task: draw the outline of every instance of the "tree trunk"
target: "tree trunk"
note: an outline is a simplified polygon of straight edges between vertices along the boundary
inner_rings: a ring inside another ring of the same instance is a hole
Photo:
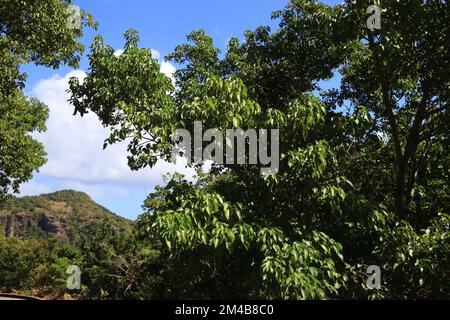
[[[402,219],[406,219],[407,218],[407,214],[405,206],[405,184],[407,169],[407,165],[405,161],[401,161],[398,168],[397,172],[396,183],[395,202],[396,212],[398,216]]]

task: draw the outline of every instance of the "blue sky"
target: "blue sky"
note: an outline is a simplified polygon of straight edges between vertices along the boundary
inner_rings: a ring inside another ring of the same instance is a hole
[[[101,126],[93,115],[85,119],[70,116],[73,111],[67,101],[67,81],[70,76],[82,77],[88,66],[86,56],[92,37],[96,34],[102,34],[106,43],[118,50],[123,46],[123,32],[132,27],[139,31],[141,41],[140,45],[157,51],[161,57],[162,71],[171,73],[174,67],[164,62],[163,57],[181,43],[185,42],[185,35],[193,30],[203,29],[214,38],[217,47],[225,51],[228,40],[234,36],[241,38],[245,29],[254,29],[260,25],[269,25],[276,28],[276,22],[270,20],[271,12],[282,8],[289,2],[285,0],[144,0],[75,0],[74,3],[92,14],[99,23],[98,31],[88,30],[81,41],[87,48],[78,71],[65,67],[55,70],[29,65],[22,67],[28,75],[26,93],[39,98],[50,106],[50,117],[47,132],[36,136],[46,147],[49,161],[32,180],[21,188],[21,195],[34,195],[64,189],[73,189],[86,192],[96,201],[114,212],[127,218],[134,219],[142,212],[141,205],[146,196],[152,191],[155,185],[162,182],[161,175],[167,171],[179,170],[182,166],[175,167],[160,163],[156,168],[133,173],[126,167],[126,145],[117,145],[103,152],[102,145],[108,131]],[[324,1],[328,4],[335,4],[341,1]]]

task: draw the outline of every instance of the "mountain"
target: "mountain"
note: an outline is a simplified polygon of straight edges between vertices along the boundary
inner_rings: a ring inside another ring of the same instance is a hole
[[[15,198],[9,201],[0,211],[0,235],[2,231],[5,237],[20,237],[34,235],[49,235],[54,237],[61,242],[74,242],[82,235],[86,233],[89,227],[93,225],[102,225],[107,224],[111,226],[113,230],[119,232],[130,231],[133,225],[132,221],[128,220],[117,215],[93,201],[87,194],[71,190],[65,190],[57,192],[38,196],[29,196],[21,198]]]

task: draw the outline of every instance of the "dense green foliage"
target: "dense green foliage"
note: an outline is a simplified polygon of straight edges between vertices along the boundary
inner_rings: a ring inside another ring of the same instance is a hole
[[[84,235],[76,244],[60,243],[53,238],[43,238],[37,234],[23,238],[5,238],[0,234],[0,292],[15,292],[43,297],[49,299],[61,298],[72,299],[152,299],[160,297],[158,286],[160,282],[158,275],[161,268],[157,252],[142,244],[129,233],[124,232],[118,233],[107,225],[94,225],[90,225],[90,232]],[[67,285],[67,280],[69,276],[66,272],[69,265],[76,265],[80,267],[81,273],[81,290],[68,290]]]
[[[89,298],[93,299],[110,298],[124,298],[153,297],[155,290],[143,290],[142,285],[150,286],[151,281],[138,281],[138,279],[153,279],[156,273],[150,262],[154,259],[156,264],[157,253],[146,245],[140,244],[132,234],[133,223],[116,215],[92,201],[85,193],[66,190],[45,195],[12,199],[7,204],[4,210],[0,210],[0,292],[9,292],[13,291],[51,298],[62,298],[64,293],[73,298]],[[68,290],[66,286],[68,276],[66,272],[68,265],[77,265],[82,270],[82,290]],[[10,222],[15,221],[14,225],[9,226],[2,222]],[[61,233],[68,236],[61,238]]]
[[[69,265],[79,263],[79,253],[70,244],[62,245],[53,240],[47,240],[35,238],[24,239],[16,238],[6,239],[0,234],[0,291],[5,292],[9,292],[16,290],[22,293],[40,296],[59,294],[65,291],[67,274],[66,276],[66,270]]]
[[[261,176],[259,165],[213,164],[211,170],[203,173],[198,162],[192,165],[198,169],[197,181],[190,181],[178,174],[171,176],[148,197],[133,233],[115,233],[107,226],[90,230],[66,253],[59,255],[59,245],[50,246],[52,240],[33,239],[1,240],[4,269],[0,286],[29,288],[46,282],[35,276],[41,268],[56,283],[67,259],[79,263],[84,273],[80,297],[97,299],[118,298],[150,299],[154,298],[355,299],[444,299],[450,297],[449,118],[449,9],[447,1],[387,0],[382,3],[382,29],[371,31],[366,27],[368,0],[350,1],[331,7],[317,1],[291,0],[287,7],[273,14],[280,24],[276,31],[264,26],[245,32],[245,41],[231,40],[223,56],[203,30],[195,31],[166,58],[180,65],[175,75],[175,84],[161,72],[149,49],[139,48],[138,34],[133,29],[125,33],[125,52],[118,57],[99,35],[94,41],[89,55],[90,69],[85,80],[71,79],[71,101],[80,116],[92,111],[111,132],[104,145],[128,141],[129,167],[134,170],[154,165],[158,159],[173,160],[171,133],[180,127],[192,131],[194,121],[203,121],[204,128],[217,128],[222,132],[229,128],[272,128],[280,130],[280,168],[276,174]],[[366,285],[368,265],[380,265],[382,272],[381,290],[370,290]],[[33,279],[26,283],[11,268],[16,262]],[[36,241],[45,241],[49,247],[35,253],[23,247],[35,245]],[[335,76],[341,80],[337,88],[325,91],[323,84]]]
[[[129,163],[132,170],[153,165],[158,158],[170,159],[173,143],[170,135],[176,127],[192,130],[194,121],[202,120],[206,128],[275,128],[280,130],[280,169],[277,174],[262,177],[257,166],[216,165],[193,184],[177,175],[149,196],[144,206],[148,212],[141,217],[138,224],[141,237],[160,243],[161,257],[167,261],[165,297],[208,298],[448,298],[450,294],[449,253],[449,150],[448,146],[449,120],[449,9],[446,1],[382,1],[382,29],[371,31],[366,27],[368,1],[348,1],[332,8],[317,1],[292,0],[286,8],[272,15],[281,22],[273,33],[268,26],[245,32],[244,43],[232,38],[224,57],[213,44],[213,40],[202,31],[191,32],[187,37],[188,43],[180,45],[166,58],[183,66],[175,73],[176,86],[160,73],[148,49],[139,49],[136,31],[126,32],[125,53],[117,58],[100,37],[95,40],[90,55],[90,71],[83,84],[74,78],[71,83],[72,99],[77,113],[95,112],[104,125],[111,127],[111,134],[105,145],[129,139]],[[382,266],[382,290],[369,291],[365,285],[365,268],[373,263]],[[341,76],[340,87],[326,91],[320,85],[338,72]]]

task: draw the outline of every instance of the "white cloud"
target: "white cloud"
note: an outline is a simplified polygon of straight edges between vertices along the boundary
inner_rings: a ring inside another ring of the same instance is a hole
[[[47,104],[50,110],[50,114],[47,124],[47,132],[35,135],[45,146],[48,156],[48,163],[41,168],[39,176],[60,180],[59,187],[85,191],[97,198],[116,197],[126,196],[128,188],[150,188],[162,182],[162,174],[175,171],[182,172],[190,176],[194,175],[194,170],[186,169],[181,160],[176,165],[160,161],[151,169],[146,169],[132,173],[127,164],[126,142],[113,145],[103,150],[103,143],[109,134],[109,129],[103,127],[95,114],[89,113],[82,117],[73,115],[73,108],[68,101],[69,96],[67,92],[69,79],[74,76],[83,79],[86,75],[82,70],[75,70],[62,77],[56,75],[48,79],[42,80],[33,88],[32,92],[38,99]],[[21,187],[22,195],[49,192],[49,187],[31,182]]]
[[[51,192],[51,188],[48,186],[44,184],[38,183],[34,181],[31,181],[27,183],[22,185],[20,189],[22,197],[23,196],[31,196],[43,194]]]
[[[159,51],[155,49],[150,49],[152,54],[152,57],[157,60],[160,61],[161,57],[161,55]]]
[[[71,189],[84,192],[96,199],[107,199],[107,200],[119,198],[127,198],[130,196],[128,191],[126,187],[104,184],[89,184],[74,180],[64,180],[59,186],[58,184],[59,189]]]
[[[176,70],[176,69],[171,63],[167,62],[162,62],[161,65],[161,72],[171,79],[172,81],[173,83],[174,81],[174,74]]]
[[[115,51],[114,54],[117,58],[118,57],[124,53],[124,50],[123,49],[119,49]]]
[[[154,49],[150,49],[152,53],[153,58],[159,61],[160,65],[160,71],[172,80],[172,83],[176,83],[175,82],[174,76],[176,69],[170,62],[167,62],[161,59],[161,55],[158,51]]]

